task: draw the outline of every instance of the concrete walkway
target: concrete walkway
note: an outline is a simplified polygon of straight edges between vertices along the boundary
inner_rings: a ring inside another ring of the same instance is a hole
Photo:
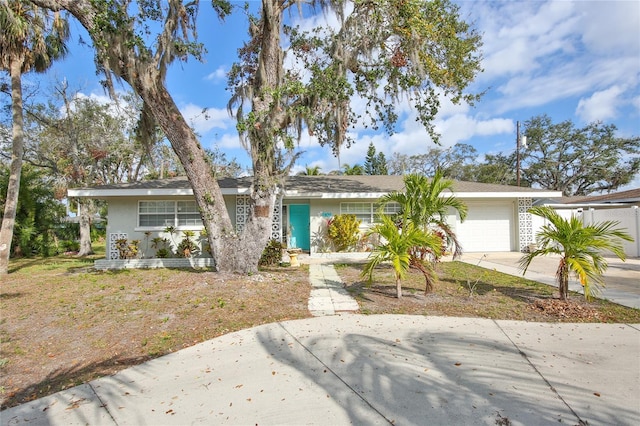
[[[313,316],[333,315],[343,313],[351,313],[359,310],[359,305],[347,292],[341,279],[338,275],[333,265],[328,263],[310,263],[309,268],[310,280],[312,288],[308,304],[309,310]]]

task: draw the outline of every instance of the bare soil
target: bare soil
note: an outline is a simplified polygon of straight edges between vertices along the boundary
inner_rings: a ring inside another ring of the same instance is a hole
[[[266,323],[309,317],[307,306],[310,290],[308,266],[267,268],[252,276],[214,273],[206,271],[169,269],[98,272],[91,267],[94,258],[81,259],[60,256],[46,259],[24,259],[12,262],[9,276],[3,277],[0,286],[0,403],[5,409],[94,379],[227,333]],[[404,297],[397,300],[392,270],[384,266],[377,269],[372,284],[360,276],[362,265],[336,265],[351,294],[358,300],[362,314],[390,313],[477,317],[549,322],[603,322],[640,323],[640,311],[601,301],[587,302],[574,294],[568,303],[558,301],[552,287],[457,262],[438,265],[438,279],[433,293],[425,295],[422,274],[411,272],[403,283]]]

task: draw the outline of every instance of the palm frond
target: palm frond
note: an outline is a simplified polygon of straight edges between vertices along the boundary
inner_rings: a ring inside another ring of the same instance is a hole
[[[580,218],[574,215],[567,219],[563,218],[553,208],[541,206],[530,208],[529,212],[543,218],[548,222],[541,228],[536,237],[539,249],[525,255],[520,260],[519,265],[524,274],[535,257],[551,254],[558,254],[562,256],[556,275],[562,298],[566,299],[569,273],[573,273],[583,286],[585,298],[590,299],[599,292],[605,284],[602,277],[608,266],[603,254],[608,251],[613,253],[623,261],[626,257],[624,251],[623,241],[633,241],[632,237],[622,229],[618,228],[619,222],[607,221],[584,226]]]

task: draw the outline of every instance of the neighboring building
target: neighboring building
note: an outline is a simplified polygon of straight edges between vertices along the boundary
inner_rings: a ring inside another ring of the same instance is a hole
[[[324,251],[323,234],[328,219],[336,215],[350,213],[362,220],[363,228],[371,225],[375,218],[378,198],[392,191],[403,189],[403,176],[289,176],[275,206],[272,238],[291,244],[295,240],[295,246],[314,255]],[[175,226],[178,231],[191,230],[198,232],[204,228],[187,178],[170,179],[72,189],[67,192],[70,197],[83,197],[107,200],[108,206],[107,236],[108,240],[107,259],[117,259],[119,255],[114,243],[117,239],[140,240],[141,257],[150,258],[155,253],[148,242],[156,237],[170,237],[164,230],[168,225]],[[456,181],[454,185],[455,195],[468,206],[468,217],[463,223],[453,210],[448,221],[457,235],[465,252],[525,251],[535,239],[531,215],[527,211],[535,200],[559,197],[561,192],[500,185]],[[226,178],[219,181],[229,214],[237,229],[241,229],[247,219],[251,177],[234,179]]]
[[[640,188],[600,195],[543,199],[536,200],[535,204],[553,207],[560,215],[566,218],[574,215],[582,219],[583,224],[587,225],[610,220],[619,222],[621,228],[626,228],[627,232],[634,238],[634,242],[624,242],[624,249],[627,256],[632,257],[640,257]],[[533,217],[534,230],[543,225],[542,219]]]

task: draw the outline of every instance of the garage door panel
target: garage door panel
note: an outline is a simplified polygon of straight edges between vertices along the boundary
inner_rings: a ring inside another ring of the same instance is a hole
[[[457,235],[465,252],[483,252],[512,251],[513,217],[513,208],[511,204],[493,205],[478,205],[468,204],[468,215],[466,220],[457,226]]]

